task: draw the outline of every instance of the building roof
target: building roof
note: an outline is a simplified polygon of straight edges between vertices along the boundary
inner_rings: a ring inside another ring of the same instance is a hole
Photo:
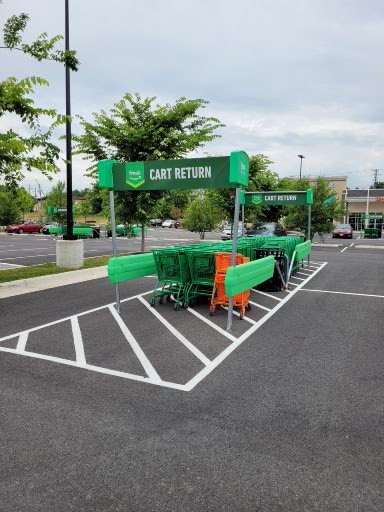
[[[348,188],[347,193],[347,197],[351,198],[356,197],[356,198],[360,197],[364,197],[366,198],[368,194],[368,189],[357,189],[353,190]],[[384,197],[384,189],[369,189],[369,196],[372,197]]]

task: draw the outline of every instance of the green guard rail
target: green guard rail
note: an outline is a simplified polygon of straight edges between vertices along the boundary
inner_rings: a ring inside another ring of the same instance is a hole
[[[295,254],[295,261],[297,262],[302,260],[311,253],[311,241],[309,240],[307,241],[297,245],[295,248],[296,253]]]
[[[110,283],[114,284],[147,276],[152,274],[156,274],[156,267],[153,253],[146,253],[143,254],[127,256],[113,257],[108,260],[108,265],[107,270]]]
[[[273,277],[275,265],[275,260],[273,256],[267,256],[267,257],[252,261],[252,262],[241,264],[234,267],[229,267],[226,272],[225,283],[225,292],[228,297],[232,297],[260,284]]]

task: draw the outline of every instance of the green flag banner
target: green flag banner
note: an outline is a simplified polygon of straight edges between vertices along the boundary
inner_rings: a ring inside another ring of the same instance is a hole
[[[232,152],[230,157],[220,157],[134,162],[119,163],[113,160],[106,160],[98,162],[99,182],[100,187],[112,189],[118,191],[147,190],[203,189],[210,188],[233,188],[240,185],[248,185],[249,159],[244,151]]]

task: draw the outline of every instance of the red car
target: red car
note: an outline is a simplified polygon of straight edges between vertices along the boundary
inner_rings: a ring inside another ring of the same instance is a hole
[[[351,225],[349,224],[337,224],[332,234],[333,239],[334,238],[338,237],[339,238],[348,238],[352,239],[353,237],[353,229]]]
[[[42,230],[44,226],[43,224],[38,224],[31,221],[23,223],[20,224],[12,225],[6,227],[6,231],[9,233],[37,233],[42,232]]]

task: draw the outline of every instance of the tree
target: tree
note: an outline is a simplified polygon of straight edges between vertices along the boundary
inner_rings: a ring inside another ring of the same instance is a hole
[[[45,213],[48,214],[48,207],[57,208],[66,208],[66,193],[65,191],[66,187],[65,182],[58,181],[58,183],[52,187],[51,191],[50,191],[44,204]],[[61,222],[63,218],[63,213],[55,213],[51,215],[53,220]]]
[[[273,163],[267,156],[260,154],[249,157],[249,183],[246,189],[248,191],[254,191],[275,190],[278,184],[278,175],[269,169],[269,165]],[[233,221],[235,204],[235,193],[234,189],[213,189],[208,191],[208,196],[219,208],[222,212],[223,217],[231,221]],[[265,212],[269,212],[269,207],[265,208],[257,206],[252,206],[247,209],[247,215],[254,217],[266,217]]]
[[[200,239],[205,239],[205,232],[213,230],[215,226],[220,220],[221,213],[219,208],[214,205],[205,192],[201,197],[197,197],[191,201],[186,210],[183,222],[184,227],[189,230],[199,232]]]
[[[39,77],[34,76],[20,80],[10,77],[0,82],[0,117],[8,114],[17,116],[22,124],[26,125],[28,134],[23,136],[12,129],[0,134],[0,174],[7,184],[15,188],[17,183],[23,178],[23,167],[27,170],[37,169],[50,178],[51,173],[60,171],[56,164],[61,150],[51,142],[53,131],[57,126],[65,122],[66,117],[57,114],[56,110],[38,107],[34,107],[34,102],[30,97],[34,92],[34,86],[49,85],[47,81]],[[38,60],[53,60],[67,65],[73,70],[77,70],[79,64],[75,56],[76,52],[55,50],[55,46],[62,36],[55,36],[49,40],[46,33],[41,34],[36,40],[29,44],[23,43],[21,34],[26,28],[29,18],[27,14],[23,13],[18,16],[13,16],[6,21],[3,31],[4,46],[0,47],[11,51],[17,50],[29,55]],[[55,120],[48,129],[42,130],[41,123],[45,116]]]
[[[81,118],[81,123],[84,133],[74,138],[77,154],[82,154],[93,162],[88,171],[94,177],[97,161],[105,159],[114,159],[118,161],[143,161],[181,158],[217,137],[215,130],[223,126],[216,118],[198,116],[198,110],[204,108],[208,102],[201,99],[191,99],[181,98],[173,105],[154,105],[155,97],[143,98],[138,94],[126,93],[120,101],[115,104],[109,116],[104,110],[93,115],[93,123]],[[144,227],[153,214],[155,204],[166,193],[162,191],[134,191],[127,193],[116,193],[116,214],[122,222],[130,223],[135,222],[142,226],[142,243],[141,250],[144,251]]]
[[[333,225],[333,220],[341,220],[344,209],[336,197],[335,192],[330,186],[326,179],[319,177],[314,185],[310,185],[309,180],[305,178],[296,181],[295,190],[302,190],[313,189],[313,204],[311,208],[311,241],[316,232],[321,236],[332,231]],[[305,233],[307,232],[308,220],[308,207],[304,206],[290,206],[283,209],[285,227],[289,229],[299,229]],[[292,189],[292,187],[288,187],[288,190]]]
[[[90,200],[88,196],[85,196],[82,200],[77,203],[76,204],[76,213],[83,216],[84,217],[84,221],[86,224],[87,220],[87,216],[89,216],[92,212],[92,206]]]
[[[0,225],[4,226],[18,222],[20,218],[20,211],[15,200],[14,194],[12,192],[6,191],[5,187],[0,187]]]
[[[25,188],[21,187],[17,189],[16,194],[16,201],[18,208],[22,213],[24,219],[24,217],[26,212],[32,211],[31,210],[35,204],[35,199],[27,192]]]

